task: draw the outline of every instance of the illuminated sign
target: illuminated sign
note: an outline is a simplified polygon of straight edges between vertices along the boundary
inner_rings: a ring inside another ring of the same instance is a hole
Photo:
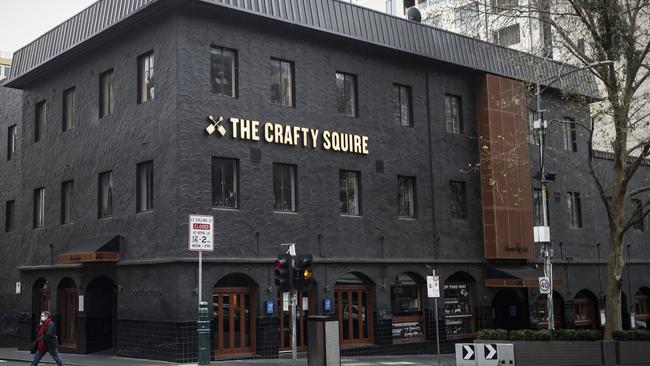
[[[365,155],[369,155],[368,137],[350,133],[315,129],[278,123],[267,122],[262,124],[258,121],[239,118],[229,118],[231,139],[255,141],[264,141],[268,143],[296,146],[315,149],[320,147],[324,150]],[[223,117],[216,120],[210,115],[211,124],[205,130],[211,135],[215,130],[220,132],[219,136],[226,136],[228,133],[222,123]]]

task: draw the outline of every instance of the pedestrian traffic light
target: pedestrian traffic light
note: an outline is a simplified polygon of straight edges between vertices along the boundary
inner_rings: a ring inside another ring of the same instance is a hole
[[[293,273],[292,256],[288,254],[280,254],[275,262],[275,283],[281,291],[285,292],[292,290],[293,286]]]
[[[314,276],[312,267],[313,265],[313,257],[310,253],[305,255],[298,255],[296,259],[294,271],[294,277],[293,282],[294,286],[297,291],[306,291],[310,290],[313,285],[313,276]]]

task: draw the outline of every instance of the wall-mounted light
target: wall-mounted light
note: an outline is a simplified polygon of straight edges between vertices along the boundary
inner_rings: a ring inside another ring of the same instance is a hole
[[[205,131],[206,131],[208,135],[212,135],[215,131],[218,131],[221,136],[225,136],[227,132],[227,131],[223,125],[222,126],[223,118],[221,115],[218,120],[215,120],[213,116],[211,114],[208,118],[208,120],[212,123],[206,127]]]

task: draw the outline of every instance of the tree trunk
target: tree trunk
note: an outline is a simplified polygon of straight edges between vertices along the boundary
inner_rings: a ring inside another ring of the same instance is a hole
[[[621,295],[623,270],[625,265],[624,258],[624,239],[613,230],[610,234],[609,248],[608,273],[608,284],[606,292],[606,310],[605,315],[606,319],[605,323],[604,340],[613,340],[612,334],[614,331],[622,329]]]

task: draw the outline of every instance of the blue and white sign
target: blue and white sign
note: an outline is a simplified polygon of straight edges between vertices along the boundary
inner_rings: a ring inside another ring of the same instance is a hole
[[[328,298],[324,298],[323,301],[323,308],[325,312],[331,312],[332,310],[332,299]]]
[[[274,313],[274,302],[270,300],[266,301],[265,302],[266,315],[273,315]]]

